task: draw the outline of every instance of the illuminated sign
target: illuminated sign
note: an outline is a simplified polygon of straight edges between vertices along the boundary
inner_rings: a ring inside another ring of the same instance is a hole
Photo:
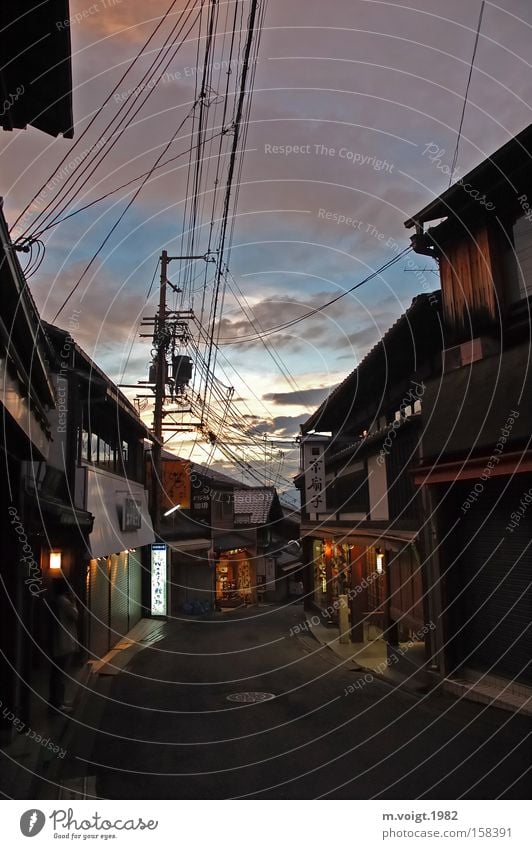
[[[164,544],[151,544],[151,614],[155,616],[166,616],[167,612],[167,597],[166,593],[167,577],[167,546]]]

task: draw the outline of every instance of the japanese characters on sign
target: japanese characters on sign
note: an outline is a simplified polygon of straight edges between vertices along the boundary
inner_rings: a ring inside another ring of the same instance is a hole
[[[121,530],[126,531],[131,531],[140,529],[142,524],[141,509],[140,502],[136,499],[129,497],[124,498],[121,521]]]
[[[166,590],[167,582],[167,548],[166,544],[155,543],[151,545],[151,613],[155,616],[165,616],[167,612],[166,608],[167,606]]]
[[[162,476],[163,490],[161,500],[161,505],[163,509],[169,509],[179,504],[182,509],[189,509],[191,505],[191,466],[190,462],[181,460],[163,460],[162,467]]]
[[[305,472],[305,502],[308,513],[316,513],[324,511],[326,506],[325,463],[323,449],[323,445],[309,443],[305,448],[304,454]]]

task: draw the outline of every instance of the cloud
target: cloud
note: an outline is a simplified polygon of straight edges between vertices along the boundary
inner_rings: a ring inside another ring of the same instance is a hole
[[[263,400],[272,402],[277,405],[296,406],[308,405],[309,406],[318,406],[328,395],[335,387],[333,386],[306,389],[294,392],[275,393],[268,393],[263,396]]]
[[[389,258],[409,240],[402,223],[445,187],[445,176],[422,152],[429,142],[442,146],[442,161],[450,165],[478,13],[461,0],[432,0],[413,0],[412,4],[334,2],[334,20],[322,0],[271,0],[265,20],[235,223],[230,269],[253,306],[256,321],[265,329],[293,320],[353,285]],[[65,172],[54,192],[45,190],[46,204],[56,196],[67,203],[67,189],[78,173],[69,169],[79,150],[73,146],[94,113],[98,117],[79,147],[89,149],[154,58],[169,58],[172,50],[156,54],[185,4],[180,0],[139,62],[104,109],[101,104],[166,10],[168,0],[140,4],[122,1],[88,4],[83,0],[71,1],[76,138],[55,140],[35,130],[0,134],[0,146],[6,214],[11,222],[66,154]],[[328,385],[340,378],[338,365],[350,371],[409,304],[419,285],[398,266],[321,313],[265,339],[305,390],[280,392],[277,368],[268,358],[256,328],[245,318],[228,290],[219,329],[225,355],[277,412],[289,412],[321,401]],[[191,124],[167,155],[180,157],[157,173],[161,177],[146,187],[102,253],[102,265],[83,301],[77,340],[115,378],[125,359],[157,257],[162,249],[181,254]],[[529,50],[530,0],[507,0],[485,15],[460,148],[459,165],[463,174],[528,124],[532,87],[525,59]],[[148,170],[188,110],[197,83],[195,31],[170,62],[167,75],[83,189],[72,190],[81,204]],[[46,261],[29,283],[40,307],[54,284],[44,317],[51,317],[124,207],[124,191],[50,231]],[[258,415],[249,425],[279,434],[293,433],[306,415],[271,417],[230,372],[239,392]],[[216,159],[204,163],[204,194],[200,199],[196,240],[199,254],[207,247]],[[127,379],[145,378],[151,347],[147,339],[134,345]],[[309,153],[266,152],[265,145],[309,147]],[[220,107],[207,109],[209,121],[219,120]],[[379,170],[370,158],[388,161],[389,167]],[[91,227],[108,203],[109,209],[97,226]],[[227,343],[248,337],[254,340],[237,345]],[[124,287],[106,316],[106,310],[124,283]],[[226,133],[225,149],[230,149],[231,133]],[[68,309],[59,322],[68,325]],[[56,277],[66,257],[68,266]]]
[[[252,420],[248,432],[249,434],[256,435],[268,434],[272,437],[286,438],[295,437],[299,434],[299,425],[305,422],[309,417],[308,413],[303,412],[295,416],[280,416],[269,419],[257,417],[246,417]],[[291,450],[289,445],[287,450]]]

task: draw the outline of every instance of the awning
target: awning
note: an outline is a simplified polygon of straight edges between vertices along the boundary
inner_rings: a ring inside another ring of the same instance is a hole
[[[415,541],[418,531],[399,531],[383,529],[361,529],[360,531],[349,528],[342,529],[337,526],[323,525],[318,528],[314,526],[301,525],[302,536],[319,539],[333,539],[336,544],[355,544],[366,547],[376,546],[388,550],[399,552],[408,544]]]
[[[86,468],[86,509],[94,515],[94,526],[89,538],[90,551],[93,558],[108,555],[133,548],[138,548],[156,541],[148,508],[147,494],[142,485],[104,471]]]
[[[282,560],[278,560],[277,562],[283,572],[292,572],[301,569],[303,565],[300,559],[290,559],[289,561],[283,562]]]
[[[61,526],[70,526],[77,527],[83,531],[91,531],[94,518],[91,513],[77,508],[52,497],[44,497],[40,494],[36,493],[32,493],[27,496],[34,511],[34,516],[40,516],[41,512],[50,521],[54,522]]]
[[[228,532],[213,537],[213,544],[214,548],[220,551],[226,551],[236,549],[248,549],[256,547],[256,535],[254,532],[248,536],[244,534],[240,534],[232,532]]]
[[[422,485],[446,483],[465,480],[479,480],[483,474],[486,479],[501,476],[510,476],[532,472],[532,451],[524,450],[520,452],[510,452],[505,456],[495,455],[471,458],[466,458],[460,461],[436,463],[419,467],[414,471],[414,481],[416,485]]]
[[[342,542],[355,544],[367,547],[376,547],[397,553],[403,550],[404,547],[414,541],[416,536],[415,534],[410,535],[406,538],[389,535],[384,531],[374,533],[376,535],[360,534],[349,534],[349,536],[336,537],[335,541],[338,543]]]
[[[176,540],[168,541],[168,545],[171,550],[179,553],[203,549],[209,550],[211,546],[211,540],[208,538],[196,538],[198,539],[180,540]]]

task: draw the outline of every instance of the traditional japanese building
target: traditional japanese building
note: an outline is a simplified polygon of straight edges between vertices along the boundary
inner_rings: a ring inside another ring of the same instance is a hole
[[[45,565],[35,544],[32,522],[35,509],[27,489],[27,463],[45,464],[50,453],[52,442],[51,418],[56,405],[56,395],[50,373],[50,362],[53,352],[40,323],[39,316],[20,266],[17,253],[12,245],[2,210],[0,211],[0,280],[2,295],[0,318],[0,396],[2,417],[0,490],[1,494],[0,575],[0,676],[2,683],[2,702],[7,711],[27,722],[29,717],[34,646],[28,635],[32,633],[33,622],[45,591]],[[3,739],[11,737],[13,726],[8,723],[2,723]]]
[[[531,685],[531,612],[530,584],[532,573],[532,382],[530,377],[532,266],[532,126],[528,127],[405,223],[406,228],[416,228],[411,244],[418,253],[435,257],[440,269],[444,344],[440,371],[427,382],[423,399],[421,451],[414,479],[426,502],[425,544],[429,615],[438,625],[435,659],[439,672],[452,684],[463,682],[480,689],[487,680],[501,681],[501,692]]]
[[[424,522],[423,505],[411,473],[420,456],[422,435],[421,418],[427,381],[439,368],[442,344],[439,293],[418,295],[404,315],[391,327],[351,374],[337,387],[301,427],[301,471],[297,481],[302,501],[301,532],[304,544],[304,561],[308,564],[305,584],[307,603],[319,611],[326,622],[337,622],[341,596],[347,600],[349,614],[347,635],[363,649],[364,645],[380,640],[382,660],[400,644],[413,639],[423,645],[427,641],[423,659],[429,658],[432,649],[428,637],[420,538]]]
[[[45,589],[46,564],[41,561],[33,534],[34,506],[28,488],[27,463],[46,463],[52,442],[51,417],[57,401],[49,369],[53,355],[19,261],[17,247],[12,243],[0,198],[0,277],[2,296],[0,307],[0,399],[2,407],[1,541],[0,574],[0,673],[3,706],[22,722],[28,722],[32,702],[33,670],[36,658],[44,649],[42,633],[32,637],[34,623]],[[69,19],[69,0],[57,0],[53,3],[35,3],[28,0],[6,0],[0,7],[0,51],[2,58],[0,73],[0,127],[6,132],[31,126],[51,135],[73,136],[70,29],[58,30],[56,22]],[[12,736],[13,724],[2,720],[0,742]]]
[[[177,618],[183,613],[201,614],[216,608],[234,608],[266,601],[285,601],[289,595],[289,579],[300,565],[299,553],[286,548],[290,541],[299,538],[298,511],[283,511],[275,487],[248,486],[213,468],[179,458],[164,449],[162,455],[162,513],[160,523],[160,539],[167,546],[168,577],[165,593],[167,614]]]
[[[47,0],[37,3],[32,0],[3,0],[0,9],[0,54],[3,58],[0,73],[0,87],[2,102],[0,113],[0,126],[5,130],[24,129],[31,126],[53,136],[73,137],[72,82],[69,1],[65,0]]]
[[[134,626],[149,605],[149,579],[151,546],[155,541],[145,484],[144,440],[153,441],[153,436],[129,401],[74,340],[75,329],[67,331],[45,324],[46,332],[55,352],[53,379],[59,401],[53,424],[54,444],[41,482],[35,473],[35,498],[44,505],[46,527],[54,528],[47,514],[49,504],[68,501],[75,512],[90,515],[91,521],[84,536],[78,529],[76,550],[59,536],[53,538],[54,550],[61,556],[61,571],[69,580],[84,611],[80,638],[87,657],[98,660]]]

